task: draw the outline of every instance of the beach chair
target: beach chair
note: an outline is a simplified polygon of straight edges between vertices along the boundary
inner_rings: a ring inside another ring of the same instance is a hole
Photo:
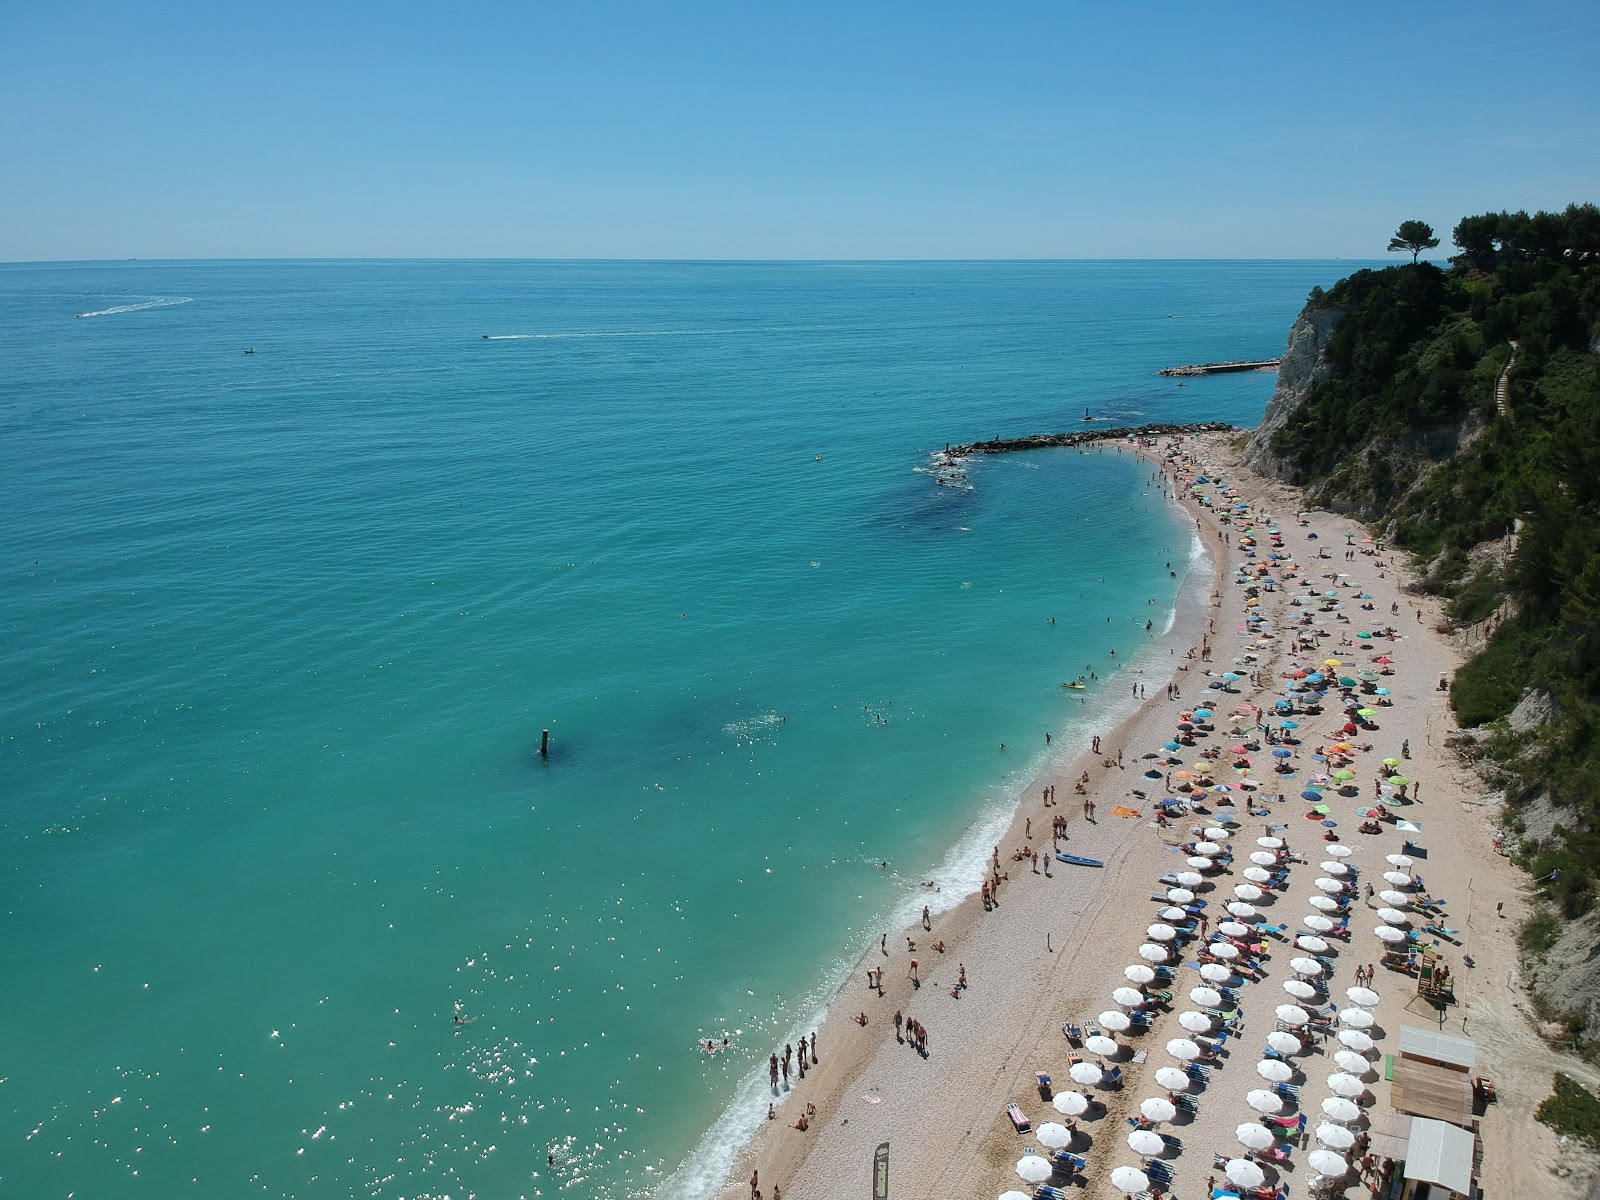
[[[1192,1116],[1198,1113],[1198,1102],[1196,1097],[1188,1093],[1180,1093],[1175,1096],[1175,1107],[1180,1111]]]
[[[1053,1097],[1053,1083],[1051,1075],[1043,1071],[1035,1073],[1040,1099],[1048,1103]]]
[[[1164,1187],[1171,1185],[1171,1167],[1161,1159],[1152,1158],[1146,1160],[1145,1173],[1152,1181]]]
[[[1171,983],[1174,977],[1172,968],[1169,966],[1158,966],[1154,968],[1154,982],[1161,983]]]
[[[1059,1188],[1049,1185],[1041,1185],[1034,1193],[1036,1200],[1066,1200],[1066,1192]]]
[[[1436,923],[1430,922],[1424,926],[1425,932],[1436,937],[1440,937],[1453,942],[1457,940],[1458,930],[1451,929]]]
[[[1079,1027],[1070,1022],[1064,1022],[1062,1026],[1063,1034],[1072,1046],[1079,1048],[1082,1044],[1084,1035]]]
[[[1104,1088],[1120,1088],[1122,1083],[1122,1072],[1120,1066],[1113,1066],[1110,1070],[1104,1073],[1101,1085]]]
[[[1203,1083],[1209,1081],[1210,1073],[1208,1068],[1198,1063],[1190,1062],[1184,1069],[1190,1080]]]
[[[1296,1085],[1285,1083],[1273,1084],[1271,1089],[1279,1098],[1298,1105],[1300,1096],[1300,1088]]]
[[[1007,1104],[1005,1111],[1015,1130],[1019,1134],[1029,1132],[1032,1124],[1017,1104]]]
[[[1149,1014],[1142,1009],[1129,1014],[1129,1032],[1147,1032],[1151,1027],[1151,1020]]]

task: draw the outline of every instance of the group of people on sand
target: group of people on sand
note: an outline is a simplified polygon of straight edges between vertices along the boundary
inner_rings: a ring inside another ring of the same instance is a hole
[[[928,1037],[926,1029],[919,1020],[904,1015],[898,1009],[893,1016],[897,1042],[911,1046],[925,1058],[928,1053]],[[965,972],[963,967],[961,987],[965,987]]]
[[[810,1035],[809,1044],[803,1035],[799,1040],[798,1064],[795,1063],[796,1054],[793,1044],[785,1044],[781,1060],[776,1051],[769,1056],[769,1074],[772,1090],[776,1093],[779,1089],[780,1073],[783,1089],[789,1088],[792,1068],[797,1071],[798,1078],[804,1079],[809,1056],[811,1066],[816,1066],[818,1062],[816,1051],[816,1033]]]

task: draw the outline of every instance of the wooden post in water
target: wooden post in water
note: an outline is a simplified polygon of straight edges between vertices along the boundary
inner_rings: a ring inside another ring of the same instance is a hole
[[[542,732],[540,748],[539,751],[541,758],[548,758],[549,729],[544,729]]]

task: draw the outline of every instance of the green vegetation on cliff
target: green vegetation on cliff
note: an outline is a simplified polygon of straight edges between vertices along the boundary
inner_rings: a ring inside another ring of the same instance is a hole
[[[1332,376],[1317,384],[1272,439],[1271,449],[1316,499],[1354,508],[1427,566],[1427,589],[1450,598],[1451,618],[1467,625],[1498,611],[1503,617],[1481,655],[1457,674],[1451,696],[1460,723],[1473,727],[1505,717],[1529,687],[1552,695],[1556,718],[1545,726],[1492,739],[1495,756],[1513,775],[1513,795],[1546,791],[1563,812],[1554,835],[1529,849],[1526,863],[1569,916],[1590,907],[1600,867],[1600,352],[1600,210],[1586,203],[1559,213],[1502,213],[1464,218],[1453,233],[1460,254],[1448,272],[1428,263],[1357,272],[1326,292],[1314,291],[1309,304],[1343,314],[1324,351]]]

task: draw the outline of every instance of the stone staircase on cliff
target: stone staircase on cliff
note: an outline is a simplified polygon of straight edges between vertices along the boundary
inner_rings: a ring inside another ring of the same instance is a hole
[[[1509,398],[1509,390],[1510,376],[1516,362],[1518,349],[1518,343],[1513,339],[1510,343],[1513,352],[1497,381],[1495,393],[1496,406],[1498,415],[1510,417]]]

